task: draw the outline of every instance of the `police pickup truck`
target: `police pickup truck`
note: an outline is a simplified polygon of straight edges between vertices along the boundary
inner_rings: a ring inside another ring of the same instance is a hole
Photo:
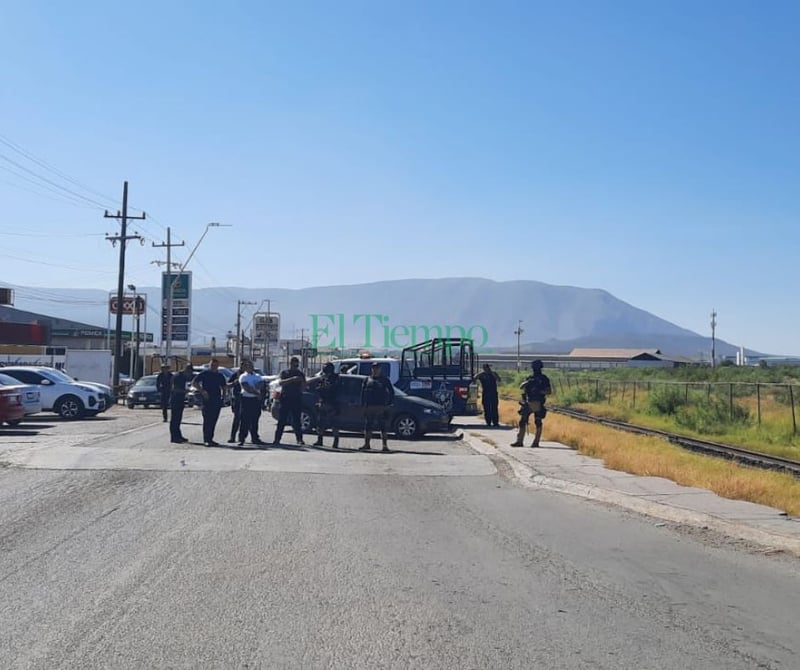
[[[474,379],[477,363],[473,348],[472,340],[465,338],[435,338],[404,348],[400,358],[363,356],[356,358],[335,359],[331,361],[334,365],[335,373],[369,375],[373,364],[378,364],[381,368],[383,376],[387,377],[395,386],[408,394],[432,400],[441,405],[450,416],[478,414],[477,385]]]

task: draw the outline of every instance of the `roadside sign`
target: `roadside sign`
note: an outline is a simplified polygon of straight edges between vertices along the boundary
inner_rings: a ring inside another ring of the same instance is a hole
[[[166,340],[182,342],[188,342],[191,319],[191,272],[174,273],[164,271],[162,275],[162,340]],[[167,324],[169,320],[169,292],[172,284],[172,311],[171,318],[172,332],[167,334]]]
[[[145,296],[123,296],[122,309],[121,311],[123,315],[139,316],[145,313],[146,307],[146,303]],[[109,296],[109,313],[116,315],[118,312],[118,304],[117,295]]]
[[[275,344],[279,341],[280,323],[280,314],[271,312],[269,313],[256,313],[254,316],[254,334],[256,342],[263,342],[267,339],[270,344]]]

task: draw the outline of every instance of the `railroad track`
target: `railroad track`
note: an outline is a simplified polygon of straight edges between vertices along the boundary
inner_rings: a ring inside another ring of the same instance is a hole
[[[749,450],[740,447],[709,441],[695,439],[659,430],[644,427],[617,420],[602,417],[598,417],[573,409],[557,406],[548,406],[549,410],[580,420],[604,425],[629,432],[650,436],[659,437],[679,446],[695,452],[721,457],[755,467],[788,472],[800,478],[800,462],[780,457]]]

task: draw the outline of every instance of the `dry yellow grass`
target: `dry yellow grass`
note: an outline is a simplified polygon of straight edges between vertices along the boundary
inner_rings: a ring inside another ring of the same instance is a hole
[[[729,461],[688,452],[657,438],[640,436],[581,421],[551,412],[545,420],[543,439],[557,441],[575,447],[580,453],[603,460],[607,467],[637,475],[664,477],[683,485],[708,489],[723,497],[757,503],[780,509],[793,516],[800,516],[800,481],[790,475],[741,466]],[[518,403],[508,400],[500,400],[500,417],[504,423],[513,424],[518,421]]]

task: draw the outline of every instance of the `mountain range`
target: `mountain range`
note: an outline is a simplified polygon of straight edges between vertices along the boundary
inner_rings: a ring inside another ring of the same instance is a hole
[[[313,287],[300,289],[217,287],[192,290],[192,341],[207,344],[212,336],[223,342],[227,332],[236,332],[238,307],[243,331],[249,332],[255,310],[280,314],[281,339],[308,338],[320,347],[396,349],[434,334],[470,335],[481,348],[498,350],[517,347],[517,329],[521,327],[520,345],[523,350],[544,353],[564,353],[576,347],[659,348],[662,353],[709,360],[712,340],[618,299],[605,290],[552,285],[532,280],[498,282],[481,278],[446,278],[438,279],[404,279],[352,285]],[[105,327],[109,323],[108,292],[93,289],[31,288],[18,287],[15,308]],[[148,331],[158,333],[161,287],[138,287],[138,292],[148,296]],[[734,355],[738,347],[721,340],[716,341],[717,356]]]

